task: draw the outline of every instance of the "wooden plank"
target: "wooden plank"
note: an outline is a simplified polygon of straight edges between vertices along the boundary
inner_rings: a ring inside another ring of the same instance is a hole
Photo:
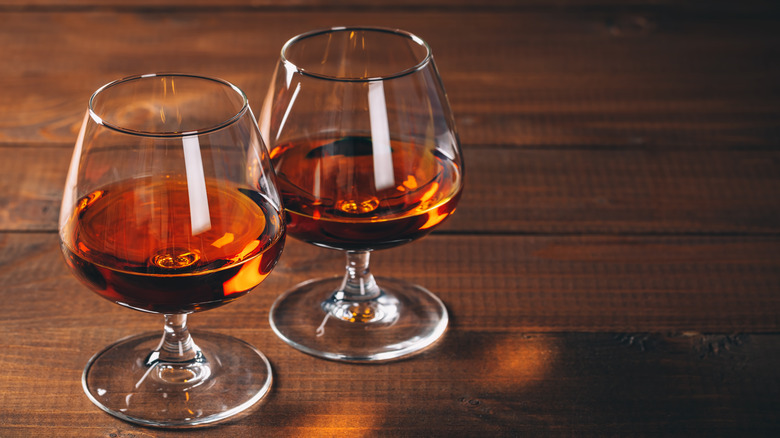
[[[0,230],[46,230],[53,231],[57,229],[60,206],[68,167],[72,153],[73,146],[56,148],[48,147],[22,147],[0,148],[1,154],[14,159],[0,160],[0,221]]]
[[[420,10],[437,9],[443,12],[456,8],[460,9],[489,11],[516,10],[558,10],[562,9],[587,10],[611,8],[615,7],[650,10],[694,10],[698,13],[710,13],[714,11],[745,12],[755,15],[777,11],[774,2],[767,0],[751,0],[737,3],[723,0],[707,2],[706,5],[696,1],[658,0],[600,0],[596,2],[592,0],[557,0],[553,2],[545,0],[488,0],[476,3],[467,0],[296,0],[282,3],[270,0],[102,0],[0,0],[0,9],[43,12],[50,11],[119,10],[221,10],[230,9],[271,10],[299,10],[303,11],[315,9],[330,10],[370,11],[378,9],[389,10]]]
[[[409,245],[375,253],[372,262],[374,275],[398,276],[428,287],[443,299],[453,315],[453,328],[475,331],[539,332],[588,331],[615,332],[774,332],[780,329],[780,246],[777,237],[637,237],[431,236]],[[0,274],[4,280],[4,317],[0,325],[5,332],[64,324],[81,331],[113,321],[105,333],[117,338],[124,335],[118,329],[126,324],[151,321],[148,316],[105,302],[92,294],[72,278],[59,253],[58,236],[52,233],[1,233]],[[243,327],[235,321],[255,321],[247,328],[265,327],[264,316],[277,294],[309,278],[343,274],[344,259],[339,251],[316,249],[290,238],[279,266],[259,290],[242,299],[243,305],[234,305],[197,315],[197,320],[208,326],[228,330]]]
[[[273,393],[259,410],[235,423],[202,432],[207,436],[237,436],[260,430],[272,435],[351,434],[489,434],[495,436],[562,433],[572,429],[584,436],[639,434],[681,436],[691,433],[764,433],[778,430],[774,417],[778,408],[776,366],[780,356],[780,335],[729,333],[778,330],[778,242],[759,239],[685,239],[471,238],[433,237],[401,250],[376,253],[376,272],[397,272],[404,265],[404,277],[424,283],[449,303],[454,322],[442,343],[413,360],[368,367],[325,362],[294,351],[272,335],[265,316],[274,296],[296,280],[336,271],[338,254],[291,242],[279,267],[265,285],[236,304],[191,317],[192,329],[230,333],[260,347],[272,360],[276,374]],[[113,419],[97,409],[81,394],[78,374],[91,353],[125,334],[156,329],[161,318],[124,309],[94,297],[70,277],[57,255],[56,235],[48,234],[12,235],[2,236],[1,273],[5,280],[0,345],[0,388],[4,409],[0,410],[0,431],[4,437],[39,432],[66,437],[74,434],[167,436],[173,433],[138,428]],[[575,328],[599,333],[567,332]]]
[[[165,0],[161,1],[147,0],[140,0],[133,2],[122,0],[97,1],[93,0],[70,0],[66,1],[46,0],[0,0],[0,8],[11,10],[40,11],[78,11],[99,9],[138,10],[169,10],[173,9],[188,10],[244,9],[255,10],[259,9],[282,10],[310,10],[314,9],[333,10],[345,10],[410,9],[414,10],[435,8],[498,9],[512,9],[518,6],[517,0],[490,0],[479,5],[475,5],[467,0],[426,0],[422,1],[410,0],[373,0],[369,1],[351,0],[296,0],[288,2],[276,2],[272,0]],[[544,1],[525,1],[530,6],[544,6]],[[568,0],[575,5],[579,0]],[[580,3],[587,3],[587,0],[580,0]]]
[[[775,80],[780,72],[780,31],[772,14],[761,16],[706,12],[698,14],[673,9],[662,15],[647,10],[598,9],[592,10],[536,10],[495,13],[467,11],[237,11],[115,12],[98,10],[75,13],[0,12],[0,42],[6,62],[0,65],[0,109],[7,116],[0,120],[0,142],[7,144],[72,142],[91,93],[102,84],[125,75],[161,71],[186,71],[222,77],[242,86],[258,111],[282,43],[292,36],[314,28],[353,23],[408,28],[430,42],[458,121],[462,139],[473,148],[499,144],[521,147],[705,148],[776,148],[780,137],[776,122],[780,109],[780,83]]]
[[[311,358],[267,338],[267,334],[248,336],[244,333],[236,334],[262,347],[270,357],[277,375],[270,395],[262,405],[245,418],[217,427],[198,431],[198,437],[228,437],[258,435],[277,436],[516,436],[520,435],[559,436],[575,430],[577,436],[772,436],[780,432],[776,417],[778,407],[776,365],[780,359],[780,338],[777,334],[732,336],[692,334],[646,335],[634,336],[617,333],[508,334],[499,332],[481,333],[453,331],[433,350],[410,360],[377,366],[346,365]],[[0,380],[0,393],[4,394],[4,409],[0,410],[0,434],[7,437],[35,435],[66,436],[168,437],[181,436],[181,432],[141,428],[115,419],[93,406],[81,392],[78,373],[93,350],[103,347],[98,343],[78,353],[67,345],[81,337],[70,328],[71,339],[50,341],[35,349],[23,349],[14,341],[0,352],[0,362],[6,378]]]
[[[274,389],[262,407],[229,425],[197,431],[204,436],[779,436],[780,288],[779,180],[780,40],[777,5],[763,1],[672,4],[666,1],[517,0],[470,4],[463,0],[380,0],[372,3],[338,0],[333,10],[319,0],[297,0],[288,6],[272,6],[265,0],[163,0],[70,0],[62,5],[50,0],[0,0],[0,157],[0,341],[0,436],[182,436],[180,432],[140,428],[112,418],[92,405],[82,393],[79,380],[84,364],[95,351],[126,335],[160,329],[161,317],[128,310],[96,297],[73,278],[61,260],[55,229],[64,174],[88,95],[100,84],[127,74],[161,70],[193,71],[224,77],[245,88],[257,110],[281,43],[295,33],[324,25],[362,23],[408,28],[431,42],[458,119],[467,162],[467,188],[457,213],[435,236],[372,255],[373,272],[416,281],[438,294],[450,309],[451,325],[443,340],[417,358],[378,366],[361,366],[322,361],[297,352],[275,337],[267,323],[268,308],[279,293],[308,278],[339,273],[344,255],[290,240],[277,269],[260,288],[233,304],[191,317],[192,329],[232,334],[257,346],[270,357],[275,371]]]
[[[530,8],[593,7],[595,3],[591,0],[557,0],[552,3],[542,0],[489,0],[475,4],[467,0],[298,0],[282,3],[269,0],[139,0],[132,1],[124,0],[69,0],[65,1],[47,0],[0,0],[0,7],[22,9],[32,11],[60,10],[109,9],[142,9],[146,10],[165,9],[199,9],[216,8],[283,9],[299,10],[316,9],[338,10],[342,9],[359,10],[386,9],[451,9],[455,7],[481,10]],[[639,6],[680,5],[673,0],[599,0],[598,6]],[[711,8],[727,4],[733,11],[734,5],[730,2],[712,2]],[[768,7],[765,3],[754,1],[752,6]]]
[[[634,233],[691,233],[695,234],[740,233],[754,234],[777,233],[780,229],[780,151],[765,150],[739,151],[724,150],[709,152],[705,161],[697,151],[603,150],[524,150],[509,148],[465,148],[466,188],[457,211],[439,231],[454,233]],[[62,190],[73,146],[64,144],[59,146],[0,147],[0,155],[13,156],[13,160],[0,161],[0,230],[56,230]]]
[[[259,410],[236,422],[202,432],[207,436],[241,436],[260,430],[269,435],[360,434],[489,435],[556,434],[576,429],[581,436],[634,435],[762,434],[779,431],[775,416],[779,407],[776,365],[780,359],[780,296],[780,247],[776,238],[482,237],[433,236],[411,245],[374,254],[374,272],[393,274],[428,286],[448,304],[453,321],[444,340],[418,358],[377,366],[350,365],[319,360],[295,351],[272,334],[266,316],[274,297],[293,284],[309,277],[335,273],[343,263],[341,254],[290,241],[278,268],[262,286],[237,303],[191,316],[191,328],[232,334],[257,346],[271,358],[276,374],[273,392]],[[0,436],[15,436],[33,433],[63,436],[78,434],[170,436],[172,432],[138,428],[101,413],[82,395],[79,380],[81,369],[92,353],[122,336],[160,329],[161,317],[128,310],[98,298],[74,280],[60,259],[56,234],[4,233],[0,235],[0,275],[3,279],[3,298],[0,302],[0,397]]]

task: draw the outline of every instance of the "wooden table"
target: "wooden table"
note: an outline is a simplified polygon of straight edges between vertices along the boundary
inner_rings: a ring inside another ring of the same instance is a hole
[[[470,0],[300,0],[284,7],[269,0],[0,0],[0,436],[178,437],[181,432],[136,427],[101,412],[82,393],[79,375],[91,354],[122,336],[160,329],[161,317],[127,310],[95,296],[73,278],[59,255],[57,219],[65,173],[89,96],[99,85],[126,75],[162,71],[190,72],[222,77],[245,89],[257,114],[283,41],[303,31],[332,25],[363,24],[405,28],[430,42],[458,121],[467,167],[467,187],[455,216],[425,240],[374,254],[373,271],[421,283],[439,294],[453,317],[444,339],[422,355],[399,362],[364,367],[315,359],[286,346],[270,330],[266,314],[275,297],[301,280],[340,272],[343,255],[290,240],[278,267],[261,287],[236,303],[191,317],[192,329],[232,334],[264,350],[275,368],[275,383],[264,404],[244,419],[196,432],[213,436],[780,436],[780,9],[770,2],[591,1]]]

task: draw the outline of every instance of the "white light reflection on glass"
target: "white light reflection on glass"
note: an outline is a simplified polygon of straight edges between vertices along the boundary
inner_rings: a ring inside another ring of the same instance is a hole
[[[289,104],[286,110],[277,130],[277,134],[275,140],[278,140],[280,135],[283,131],[283,128],[289,115],[295,101],[300,91],[301,85],[302,84],[298,83],[294,91]]]
[[[368,101],[373,152],[374,175],[375,179],[374,183],[377,191],[395,186],[389,128],[383,82],[379,81],[369,83],[368,96]]]
[[[191,226],[193,236],[200,234],[211,229],[211,225],[204,171],[201,157],[199,140],[196,135],[182,137],[189,199]]]

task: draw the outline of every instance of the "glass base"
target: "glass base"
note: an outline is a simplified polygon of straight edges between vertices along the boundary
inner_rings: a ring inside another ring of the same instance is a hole
[[[442,336],[448,324],[448,313],[441,300],[425,288],[395,279],[377,277],[376,282],[381,289],[381,295],[365,300],[342,301],[334,292],[344,287],[342,276],[306,281],[280,296],[272,306],[269,317],[272,329],[283,340],[297,349],[312,355],[331,360],[351,362],[378,362],[402,358],[418,353],[430,346]]]
[[[215,424],[235,417],[256,404],[269,392],[272,380],[271,365],[264,355],[253,346],[232,337],[215,333],[195,332],[193,339],[202,352],[197,359],[186,364],[168,363],[155,360],[154,350],[160,345],[161,333],[152,333],[129,337],[109,346],[91,358],[83,372],[82,385],[89,399],[103,410],[121,419],[140,425],[171,428],[197,427]]]

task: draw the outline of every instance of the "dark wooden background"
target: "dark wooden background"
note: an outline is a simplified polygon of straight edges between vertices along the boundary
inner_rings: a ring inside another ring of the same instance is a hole
[[[320,27],[361,24],[400,27],[429,41],[456,114],[467,162],[467,187],[457,212],[446,225],[424,240],[373,255],[373,272],[419,282],[439,294],[453,318],[444,340],[413,360],[363,367],[319,360],[293,350],[273,335],[266,316],[274,297],[301,280],[341,272],[343,255],[290,241],[278,268],[261,287],[237,303],[191,317],[192,328],[232,334],[257,346],[269,356],[275,371],[274,387],[263,405],[246,418],[196,433],[207,436],[780,436],[780,13],[780,6],[771,1],[423,0],[299,0],[282,3],[269,0],[0,0],[0,436],[168,437],[183,433],[142,428],[114,419],[91,404],[80,388],[81,369],[92,354],[120,337],[161,328],[161,318],[124,309],[93,295],[72,277],[59,255],[57,221],[61,191],[75,138],[90,94],[103,83],[132,74],[174,70],[222,77],[245,89],[257,114],[283,41],[301,32]]]

